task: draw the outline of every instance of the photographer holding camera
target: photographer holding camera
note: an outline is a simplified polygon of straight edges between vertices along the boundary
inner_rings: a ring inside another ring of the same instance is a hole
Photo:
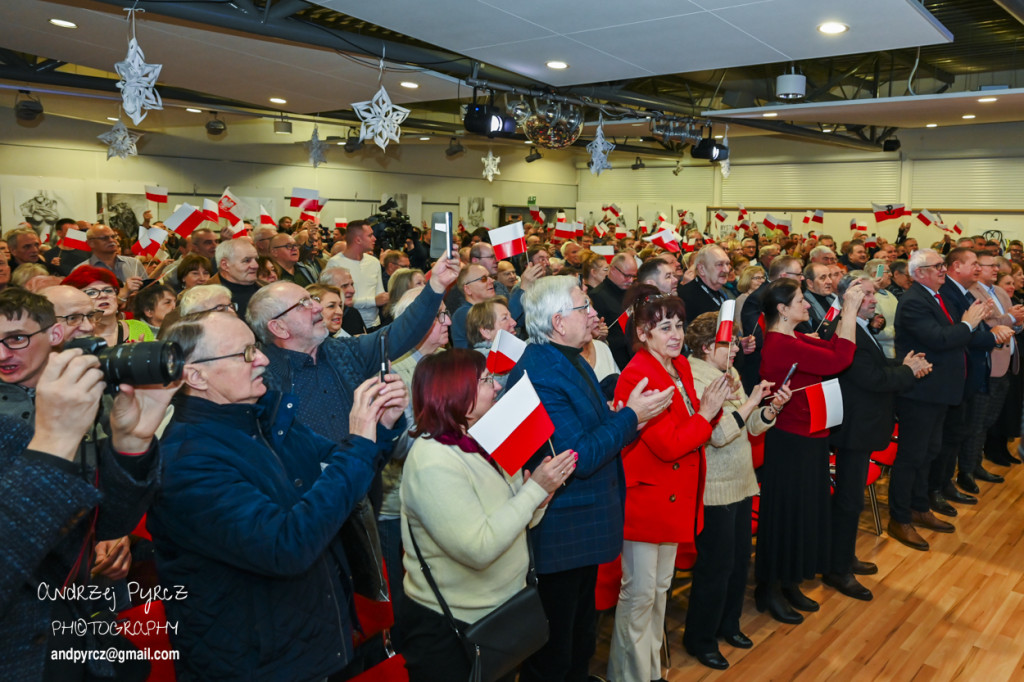
[[[72,627],[76,620],[95,621],[96,603],[90,590],[91,573],[111,568],[110,562],[94,563],[93,543],[124,537],[136,526],[158,488],[159,459],[154,434],[177,386],[141,389],[122,383],[108,415],[110,437],[97,440],[88,437],[94,429],[110,363],[79,349],[52,352],[63,340],[63,328],[56,323],[53,305],[45,298],[21,289],[0,291],[0,500],[0,625],[0,641],[5,642],[0,660],[0,679],[68,680],[91,676],[114,676],[116,665],[108,660],[64,660],[72,649],[81,652],[101,648],[92,627],[81,635]]]

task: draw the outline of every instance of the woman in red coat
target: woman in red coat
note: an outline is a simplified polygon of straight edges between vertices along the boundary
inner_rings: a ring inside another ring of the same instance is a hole
[[[624,402],[637,384],[646,384],[646,390],[676,389],[668,409],[641,427],[638,438],[622,452],[626,483],[625,528],[622,561],[623,575],[609,659],[609,677],[617,682],[628,680],[646,681],[660,679],[660,658],[666,601],[678,550],[695,553],[695,538],[702,525],[705,462],[702,448],[711,436],[712,424],[732,390],[726,376],[711,383],[698,402],[688,361],[683,357],[685,309],[677,296],[663,296],[654,286],[638,285],[635,290],[632,319],[635,354],[621,375],[615,390],[615,403]]]

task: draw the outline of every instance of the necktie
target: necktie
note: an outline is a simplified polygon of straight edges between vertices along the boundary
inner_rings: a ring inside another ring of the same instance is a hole
[[[940,294],[936,292],[935,297],[939,304],[942,310],[951,323],[953,323],[953,320],[948,310],[945,305],[943,300]]]

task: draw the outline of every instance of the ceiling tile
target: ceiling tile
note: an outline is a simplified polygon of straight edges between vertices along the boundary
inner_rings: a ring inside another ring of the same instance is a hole
[[[653,20],[704,11],[690,0],[678,0],[672,3],[661,0],[634,0],[629,3],[628,14],[621,11],[606,12],[600,3],[590,0],[560,0],[556,2],[549,0],[518,0],[513,4],[508,4],[508,10],[516,16],[560,34],[569,35],[582,31],[604,28],[612,28],[630,23],[633,18]],[[501,7],[497,1],[491,0],[487,4]]]
[[[639,73],[647,74],[641,67],[603,51],[606,46],[597,41],[592,46],[577,39],[555,36],[467,51],[468,55],[490,64],[494,64],[553,86],[563,86],[572,84],[629,78]],[[554,70],[546,67],[546,62],[553,59],[563,60],[570,65],[566,70]]]

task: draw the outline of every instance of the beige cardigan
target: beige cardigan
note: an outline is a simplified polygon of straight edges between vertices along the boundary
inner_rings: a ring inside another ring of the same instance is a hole
[[[739,387],[736,399],[727,401],[723,406],[721,418],[714,426],[710,440],[705,449],[707,469],[704,491],[704,505],[721,506],[737,502],[757,494],[759,490],[753,467],[751,446],[746,432],[756,436],[766,431],[775,422],[765,422],[762,418],[762,409],[755,409],[746,421],[746,429],[741,429],[734,414],[748,400],[745,392]],[[723,374],[721,370],[704,361],[691,356],[690,361],[696,392],[700,396],[708,385]],[[730,372],[739,386],[739,376],[735,368],[730,367]]]
[[[423,574],[409,535],[409,525],[440,591],[456,619],[471,623],[486,615],[524,587],[528,566],[526,528],[539,522],[544,510],[538,508],[548,494],[532,479],[524,484],[521,471],[512,477],[496,470],[482,456],[420,436],[414,443],[406,460],[400,488],[405,577],[403,583],[406,596],[439,613],[443,612]]]

